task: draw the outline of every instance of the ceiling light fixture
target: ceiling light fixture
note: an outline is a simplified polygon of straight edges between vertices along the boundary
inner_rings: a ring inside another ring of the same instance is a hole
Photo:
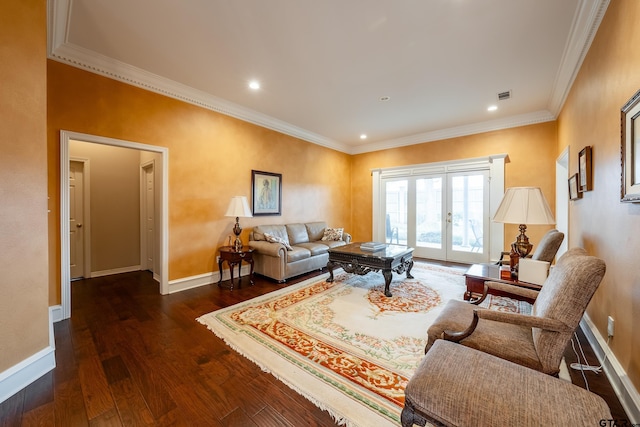
[[[361,139],[363,140],[367,138],[367,135],[365,134],[361,134],[360,136],[360,140]]]
[[[249,82],[249,88],[256,90],[260,88],[260,83],[257,81],[254,80]]]
[[[487,108],[487,111],[492,112],[497,110],[499,108],[495,105],[492,105]]]

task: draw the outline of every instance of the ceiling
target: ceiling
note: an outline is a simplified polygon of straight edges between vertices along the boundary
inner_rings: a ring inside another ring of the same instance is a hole
[[[321,145],[353,154],[553,120],[558,114],[610,0],[169,0],[49,0],[49,56],[56,60],[245,120]],[[262,84],[259,90],[251,90],[247,84],[254,79]],[[511,92],[510,99],[498,101],[498,93]],[[486,111],[491,104],[499,107],[495,112]]]

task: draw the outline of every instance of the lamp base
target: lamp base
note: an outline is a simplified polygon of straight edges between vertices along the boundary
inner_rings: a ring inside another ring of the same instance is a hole
[[[239,217],[236,217],[236,223],[233,229],[233,231],[236,237],[233,246],[235,251],[238,252],[242,251],[243,243],[242,245],[242,240],[240,239],[240,235],[242,231],[242,229],[239,224]]]
[[[526,231],[526,224],[520,224],[519,227],[520,233],[517,237],[515,242],[512,243],[512,247],[519,256],[520,258],[524,258],[531,252],[533,245],[530,243],[528,238],[525,233]]]

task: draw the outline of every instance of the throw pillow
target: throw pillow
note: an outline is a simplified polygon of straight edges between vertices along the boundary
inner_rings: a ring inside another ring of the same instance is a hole
[[[283,244],[288,251],[292,251],[293,249],[287,241],[282,238],[266,233],[264,233],[265,240],[272,243],[279,243]]]
[[[326,241],[337,241],[342,240],[343,232],[343,228],[326,228],[324,232],[324,234],[321,240]]]

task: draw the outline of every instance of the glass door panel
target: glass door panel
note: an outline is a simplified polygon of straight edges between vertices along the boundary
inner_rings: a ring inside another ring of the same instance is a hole
[[[448,260],[464,262],[483,262],[488,258],[483,238],[488,230],[488,204],[487,200],[488,188],[488,175],[485,171],[461,174],[449,174],[449,200],[448,219],[450,226],[448,237]]]
[[[443,220],[444,206],[443,197],[445,194],[445,182],[444,175],[433,175],[433,176],[417,178],[415,182],[415,219],[415,256],[436,259],[445,259],[446,255],[446,234],[445,221]]]
[[[385,232],[386,242],[396,244],[407,245],[407,227],[408,197],[408,179],[401,180],[389,180],[384,182],[385,186]]]

